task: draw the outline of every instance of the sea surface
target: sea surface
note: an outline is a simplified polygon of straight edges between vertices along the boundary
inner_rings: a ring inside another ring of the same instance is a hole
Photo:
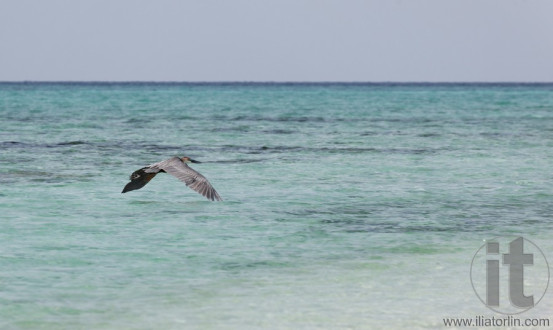
[[[0,329],[442,329],[444,317],[502,316],[484,306],[472,288],[470,276],[472,258],[485,241],[497,237],[523,237],[537,244],[553,266],[553,84],[545,84],[179,83],[0,83]],[[141,190],[120,194],[133,170],[174,156],[188,156],[203,163],[190,165],[209,179],[224,201],[210,202],[168,174],[160,174]],[[539,304],[519,317],[552,318],[553,296],[551,287]]]

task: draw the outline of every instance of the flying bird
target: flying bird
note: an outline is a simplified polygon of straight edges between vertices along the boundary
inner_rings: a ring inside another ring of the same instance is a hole
[[[126,185],[123,190],[122,193],[142,188],[159,173],[168,173],[183,182],[192,189],[212,201],[216,200],[221,201],[222,199],[206,178],[201,174],[188,166],[186,163],[190,162],[195,163],[201,163],[188,157],[172,157],[172,158],[144,167],[132,173],[130,177],[131,182]]]

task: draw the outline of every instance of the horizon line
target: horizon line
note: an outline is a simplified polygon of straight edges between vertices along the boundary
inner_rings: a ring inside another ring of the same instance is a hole
[[[355,80],[351,81],[341,80],[309,81],[311,80],[300,81],[290,80],[292,81],[280,80],[215,80],[157,80],[0,80],[0,84],[38,84],[42,83],[47,84],[322,84],[372,84],[376,85],[381,84],[460,84],[547,84],[553,84],[553,81],[462,81],[412,81],[408,80],[404,81],[359,81]]]

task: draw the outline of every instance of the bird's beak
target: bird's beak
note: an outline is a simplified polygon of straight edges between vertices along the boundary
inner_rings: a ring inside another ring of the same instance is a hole
[[[199,161],[197,161],[189,158],[189,161],[193,163],[202,163]]]

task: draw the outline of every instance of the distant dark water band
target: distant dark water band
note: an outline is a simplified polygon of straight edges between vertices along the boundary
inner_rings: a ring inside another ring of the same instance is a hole
[[[131,148],[137,150],[159,152],[167,151],[168,153],[197,152],[230,152],[246,154],[261,154],[284,153],[310,152],[335,153],[384,153],[407,154],[423,154],[434,153],[445,149],[435,148],[383,148],[361,147],[313,147],[291,146],[253,146],[233,145],[211,146],[207,147],[203,146],[185,146],[165,145],[146,143],[140,143],[135,141],[129,142],[122,141],[116,142],[90,142],[77,140],[79,141],[68,141],[57,143],[32,143],[13,141],[0,142],[0,149],[16,148],[21,149],[59,149],[71,147],[78,148],[82,147],[85,150],[90,150],[90,147],[105,151],[108,150],[128,150]]]

